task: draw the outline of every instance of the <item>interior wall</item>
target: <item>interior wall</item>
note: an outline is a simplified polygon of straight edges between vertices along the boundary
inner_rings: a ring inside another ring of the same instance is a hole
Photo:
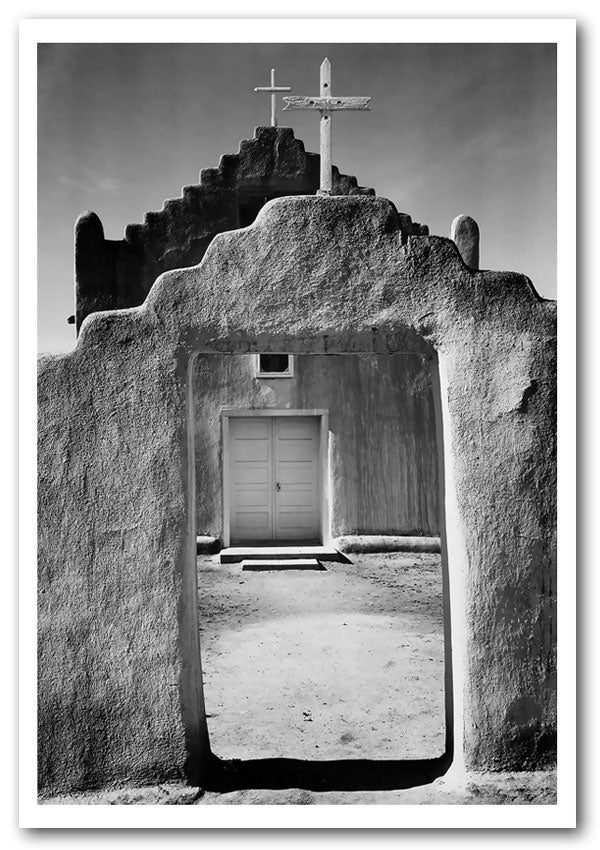
[[[194,379],[195,399],[196,466],[197,506],[197,532],[222,538],[222,409],[288,408],[329,410],[329,445],[330,531],[332,537],[349,534],[439,535],[439,490],[435,418],[429,363],[419,354],[296,356],[293,378],[258,379],[253,376],[253,355],[239,356],[204,354],[197,356]]]

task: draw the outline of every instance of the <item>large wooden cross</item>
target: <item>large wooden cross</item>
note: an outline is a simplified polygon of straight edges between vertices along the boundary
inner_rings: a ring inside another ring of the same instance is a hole
[[[276,127],[277,125],[276,110],[276,92],[287,92],[291,91],[291,86],[275,86],[275,69],[271,69],[271,85],[263,87],[255,87],[254,92],[263,92],[270,93],[271,97],[271,126]]]
[[[331,95],[331,65],[326,57],[320,67],[320,97],[300,96],[283,96],[285,104],[284,110],[320,110],[320,194],[331,194],[332,188],[332,157],[331,134],[331,112],[341,110],[351,111],[370,110],[370,97],[335,97]]]

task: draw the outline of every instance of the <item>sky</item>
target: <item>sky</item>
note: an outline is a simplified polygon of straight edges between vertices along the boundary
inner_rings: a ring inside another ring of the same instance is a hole
[[[333,115],[333,163],[425,225],[433,235],[448,236],[453,217],[464,212],[477,219],[481,233],[481,268],[518,271],[527,275],[543,298],[556,298],[556,47],[552,44],[63,44],[38,46],[38,349],[43,352],[67,351],[75,345],[75,331],[66,318],[74,312],[73,229],[79,213],[91,209],[101,217],[106,239],[122,239],[127,223],[142,222],[146,211],[160,209],[166,199],[180,196],[182,186],[196,183],[201,168],[216,166],[222,153],[236,153],[240,139],[251,138],[255,127],[271,123],[269,96],[253,92],[254,87],[268,84],[271,67],[275,67],[277,85],[291,85],[293,94],[318,95],[319,65],[326,55],[332,63],[332,94],[372,96],[371,111]],[[309,151],[319,152],[318,113],[283,112],[279,103],[279,126],[291,126]]]

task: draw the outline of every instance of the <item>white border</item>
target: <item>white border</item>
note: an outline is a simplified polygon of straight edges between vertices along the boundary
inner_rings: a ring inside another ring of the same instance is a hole
[[[560,42],[564,47],[575,34],[575,21],[571,19],[488,19],[484,20],[444,19],[356,19],[320,18],[317,26],[315,20],[298,18],[278,19],[237,18],[233,23],[231,19],[123,19],[50,19],[24,20],[20,22],[21,39],[61,43],[78,42],[101,43],[172,43],[264,43],[268,42],[291,43],[359,43],[368,42],[391,43],[535,43]]]
[[[573,228],[575,220],[575,21],[571,19],[468,19],[381,19],[187,20],[183,19],[63,20],[22,20],[20,27],[20,240],[20,463],[21,477],[19,537],[21,560],[19,609],[21,662],[20,693],[20,825],[32,827],[269,827],[354,827],[358,828],[461,827],[570,827],[575,825],[575,663],[575,582],[572,570],[572,542],[575,538],[575,471],[572,439],[559,441],[559,590],[560,594],[559,663],[559,801],[557,806],[436,806],[434,812],[427,805],[375,806],[137,807],[37,806],[35,782],[35,621],[31,614],[35,607],[35,396],[32,352],[36,351],[35,302],[36,258],[31,249],[36,217],[36,47],[38,41],[63,42],[321,42],[439,43],[444,42],[556,42],[558,46],[558,203],[561,221]],[[573,281],[573,240],[559,238],[557,274],[560,303],[559,372],[559,434],[574,436],[575,384],[575,303]]]

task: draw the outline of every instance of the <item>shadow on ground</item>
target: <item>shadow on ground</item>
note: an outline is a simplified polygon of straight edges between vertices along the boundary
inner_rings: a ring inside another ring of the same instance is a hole
[[[431,783],[447,771],[453,758],[446,754],[436,759],[394,761],[354,760],[312,761],[282,758],[247,760],[222,760],[214,755],[204,785],[207,791],[228,792],[249,789],[282,789],[297,788],[315,791],[368,791],[404,789]]]

